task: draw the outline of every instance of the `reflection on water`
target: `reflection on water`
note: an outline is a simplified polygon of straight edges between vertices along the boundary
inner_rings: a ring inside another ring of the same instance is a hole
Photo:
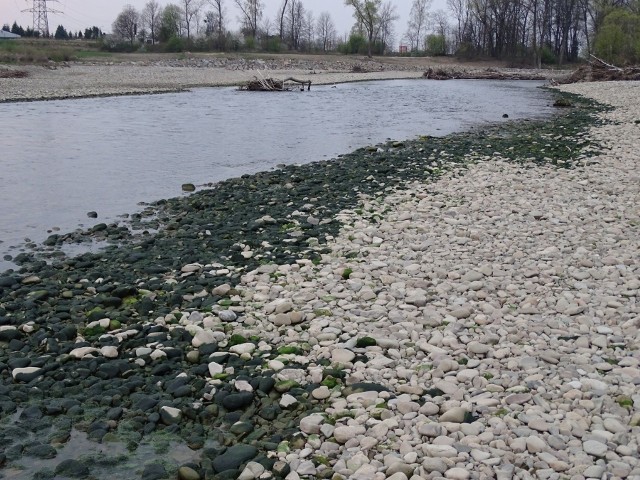
[[[161,434],[151,435],[152,440],[144,440],[130,451],[124,443],[107,441],[100,443],[89,440],[86,433],[72,429],[66,442],[57,446],[56,458],[50,459],[42,459],[31,456],[24,456],[19,460],[10,462],[10,465],[2,470],[2,478],[15,480],[30,478],[37,478],[37,473],[54,472],[56,466],[65,460],[73,459],[79,460],[90,468],[92,478],[99,479],[130,478],[139,478],[145,463],[161,454],[163,460],[169,464],[183,465],[189,463],[198,463],[202,452],[192,450],[182,442],[167,437],[163,438]]]
[[[1,255],[20,252],[10,247],[24,242],[25,237],[41,242],[55,226],[65,231],[101,222],[115,221],[120,213],[137,211],[138,203],[179,195],[182,183],[202,184],[268,169],[278,164],[301,163],[331,158],[359,147],[382,142],[389,138],[406,139],[421,135],[441,135],[462,130],[479,123],[502,121],[505,113],[512,119],[548,114],[548,94],[534,82],[457,81],[399,80],[312,87],[311,92],[259,93],[239,92],[231,88],[195,90],[191,92],[150,96],[102,98],[0,105],[0,115],[10,123],[0,142],[0,272],[8,266]],[[87,219],[87,211],[98,211],[98,219]]]

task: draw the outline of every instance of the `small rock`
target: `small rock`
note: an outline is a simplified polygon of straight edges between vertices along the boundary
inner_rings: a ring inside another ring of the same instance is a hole
[[[460,480],[465,480],[469,478],[470,474],[467,469],[456,467],[450,469],[445,472],[445,478],[449,479]]]
[[[602,457],[607,453],[608,448],[605,444],[595,440],[588,440],[583,443],[583,450],[590,455],[597,457]]]
[[[450,409],[441,415],[439,421],[442,423],[448,422],[455,423],[463,423],[466,417],[470,412],[466,409],[462,407],[455,407]]]

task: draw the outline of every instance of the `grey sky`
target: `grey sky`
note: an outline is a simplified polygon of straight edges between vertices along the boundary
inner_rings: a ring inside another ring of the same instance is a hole
[[[147,0],[59,0],[49,2],[49,9],[61,10],[62,14],[49,13],[49,27],[52,32],[60,24],[71,30],[76,31],[95,25],[108,32],[111,30],[111,25],[125,4],[130,4],[141,11]],[[306,9],[312,11],[316,17],[323,11],[330,12],[340,36],[347,34],[353,23],[352,8],[344,6],[344,0],[303,0]],[[32,25],[32,18],[31,13],[25,13],[20,10],[31,8],[32,0],[0,0],[0,23],[7,23],[11,24],[16,21],[25,28]],[[392,0],[400,17],[396,24],[396,37],[398,42],[405,32],[411,6],[411,0]],[[229,22],[229,26],[234,30],[237,26],[238,11],[232,0],[225,0]],[[266,16],[274,20],[282,0],[264,0]],[[445,0],[435,0],[431,9],[444,8]],[[158,0],[161,5],[166,5],[170,0]],[[172,1],[179,4],[179,0]]]

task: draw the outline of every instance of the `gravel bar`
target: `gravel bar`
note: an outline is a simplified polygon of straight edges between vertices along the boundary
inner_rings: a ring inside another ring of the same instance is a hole
[[[21,267],[0,274],[0,473],[13,478],[267,479],[483,479],[640,478],[640,356],[639,352],[640,230],[638,159],[640,88],[639,82],[570,85],[557,92],[565,113],[543,122],[516,122],[443,137],[391,142],[364,148],[336,159],[230,179],[186,197],[159,201],[122,223],[97,225],[88,231],[51,235],[40,252],[22,253],[13,260]],[[104,240],[114,246],[68,259],[58,250],[63,244]]]

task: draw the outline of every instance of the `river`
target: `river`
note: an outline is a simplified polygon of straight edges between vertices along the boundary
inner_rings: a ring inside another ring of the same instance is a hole
[[[279,164],[303,163],[332,158],[360,147],[380,143],[388,139],[407,139],[422,135],[443,135],[468,129],[479,124],[545,116],[552,111],[549,92],[538,88],[541,82],[456,80],[452,81],[397,80],[312,87],[311,92],[259,93],[240,92],[232,88],[211,88],[171,94],[0,104],[0,115],[6,122],[0,145],[0,271],[10,267],[10,258],[25,249],[25,241],[41,242],[53,231],[69,231],[98,223],[115,221],[121,213],[138,211],[140,203],[181,195],[181,184],[186,183],[204,184],[269,169]],[[88,211],[97,211],[98,219],[87,218]]]

